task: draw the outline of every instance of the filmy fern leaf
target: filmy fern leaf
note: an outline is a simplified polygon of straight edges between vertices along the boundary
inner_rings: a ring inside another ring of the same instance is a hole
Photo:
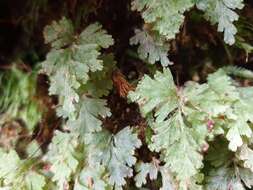
[[[172,75],[168,69],[164,69],[164,73],[157,72],[153,79],[147,76],[140,82],[135,92],[131,92],[129,96],[131,100],[139,103],[142,112],[146,117],[150,112],[154,111],[155,120],[153,124],[153,128],[156,134],[152,138],[152,143],[149,148],[158,152],[163,151],[163,159],[171,170],[176,173],[179,180],[184,180],[196,174],[198,169],[202,167],[202,157],[199,153],[200,146],[195,138],[195,134],[197,133],[196,128],[190,128],[185,121],[183,111],[183,103],[180,97],[180,91],[174,84]],[[155,85],[157,90],[151,90]]]
[[[175,1],[171,0],[158,0],[160,1],[152,0],[136,0],[132,1],[132,9],[135,10],[142,12],[142,16],[146,24],[147,23],[153,24],[153,28],[157,31],[162,35],[166,36],[167,39],[173,39],[178,32],[184,20],[184,12],[188,10],[192,7],[194,6],[194,1],[190,0],[179,0]]]
[[[109,132],[104,130],[100,132],[91,134],[87,134],[87,140],[86,144],[88,145],[90,150],[89,157],[89,161],[91,165],[95,165],[100,164],[107,168],[109,172],[109,183],[114,186],[114,185],[118,188],[125,184],[126,184],[125,177],[130,177],[134,174],[131,167],[136,163],[136,158],[134,157],[134,153],[135,149],[141,147],[141,141],[138,139],[137,134],[133,133],[132,129],[126,127],[120,131],[115,135],[110,134]]]
[[[75,171],[79,162],[78,161],[75,157],[75,149],[77,146],[77,139],[73,135],[69,133],[65,133],[58,131],[56,131],[55,135],[50,145],[48,153],[45,156],[44,160],[50,163],[51,165],[50,170],[53,174],[53,176],[52,181],[56,182],[60,190],[64,190],[64,186],[70,181],[70,177]]]
[[[224,32],[224,40],[227,44],[231,45],[235,43],[235,35],[237,32],[237,30],[233,22],[238,20],[239,16],[238,15],[235,11],[237,9],[242,9],[244,5],[243,4],[243,0],[198,0],[197,2],[197,6],[200,10],[204,11],[206,19],[210,21],[213,24],[218,24],[218,31],[220,32]]]
[[[134,36],[130,39],[130,43],[131,45],[135,45],[140,44],[137,51],[141,59],[145,60],[146,59],[147,59],[149,63],[153,64],[159,60],[164,67],[169,65],[172,64],[169,60],[167,56],[167,51],[169,50],[169,46],[165,44],[164,40],[162,40],[161,41],[160,36],[155,37],[158,39],[154,39],[154,37],[148,34],[148,31],[144,30],[143,31],[136,29],[135,32],[135,36]]]
[[[162,188],[161,186],[160,190],[172,190],[175,188],[175,184],[173,184],[173,182],[172,177],[173,177],[168,169],[169,168],[163,167],[165,166],[160,166],[158,161],[154,159],[153,160],[153,161],[149,163],[147,163],[141,162],[137,163],[135,168],[137,173],[134,179],[135,179],[136,186],[140,188],[141,187],[147,183],[147,178],[151,179],[149,180],[153,180],[157,179],[159,172],[162,176]]]
[[[55,22],[51,25],[45,28],[44,34],[47,43],[51,43],[52,48],[47,57],[46,61],[42,63],[43,71],[49,75],[51,83],[49,93],[51,94],[60,96],[60,101],[58,111],[58,115],[66,118],[69,117],[73,117],[73,113],[75,112],[75,108],[74,104],[80,100],[77,91],[80,86],[88,81],[89,77],[89,71],[94,72],[103,69],[103,61],[99,58],[100,54],[99,50],[102,48],[106,48],[113,44],[113,40],[102,28],[100,24],[96,23],[90,25],[79,35],[73,37],[73,31],[70,36],[70,30],[64,30],[67,28],[73,28],[71,21],[64,18],[57,23]],[[56,42],[61,45],[55,45]]]
[[[191,187],[182,183],[187,179],[194,176],[199,173],[199,169],[203,166],[202,161],[203,157],[201,151],[206,144],[206,140],[217,135],[224,135],[229,142],[228,147],[231,151],[235,151],[242,146],[244,142],[250,139],[252,135],[252,130],[249,123],[252,123],[252,109],[249,103],[253,97],[249,96],[244,96],[240,88],[236,87],[232,79],[227,75],[225,71],[221,69],[214,73],[208,76],[208,83],[200,85],[194,82],[187,82],[184,87],[179,88],[174,85],[173,78],[169,70],[164,68],[163,73],[157,72],[153,79],[146,75],[139,83],[134,93],[130,92],[129,97],[131,100],[137,102],[143,115],[152,120],[149,124],[154,131],[149,148],[157,152],[161,152],[161,157],[167,166],[175,175],[180,182],[180,186]],[[247,94],[253,90],[249,87],[245,87],[244,94]],[[156,90],[153,90],[154,86]]]
[[[232,189],[245,190],[253,185],[252,180],[253,178],[252,171],[246,167],[242,167],[240,163],[241,161],[231,152],[227,148],[227,142],[221,139],[216,139],[210,148],[206,157],[207,162],[209,162],[210,166],[209,171],[205,180],[205,189],[209,190],[213,190]],[[242,156],[243,159],[247,155],[245,151],[248,148],[244,145],[239,152],[238,150],[238,154]]]

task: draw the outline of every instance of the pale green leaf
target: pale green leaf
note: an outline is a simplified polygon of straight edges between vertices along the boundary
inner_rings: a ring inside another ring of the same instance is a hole
[[[162,40],[156,39],[150,35],[149,35],[147,31],[143,30],[143,31],[136,29],[135,32],[135,36],[134,36],[130,39],[130,43],[131,45],[135,45],[140,44],[137,51],[141,59],[145,60],[146,59],[147,59],[149,63],[153,64],[158,61],[160,61],[162,66],[165,66],[163,67],[173,64],[169,61],[167,53],[169,49],[169,46],[165,44]]]
[[[235,168],[234,168],[220,167],[222,168],[215,169],[211,171],[208,178],[207,179],[206,190],[223,190],[228,189],[241,190],[245,190],[243,183],[242,184],[240,176],[237,175],[236,172]]]
[[[141,147],[141,141],[137,138],[137,134],[134,134],[131,128],[127,127],[119,131],[115,136],[106,131],[103,131],[91,134],[88,134],[86,138],[87,142],[86,142],[89,146],[90,151],[89,156],[89,161],[91,165],[95,165],[99,163],[106,167],[109,173],[109,183],[116,186],[120,187],[126,183],[124,178],[133,176],[131,167],[135,164],[136,160],[134,153],[135,149]]]
[[[243,165],[244,165],[245,168],[249,168],[253,173],[253,150],[250,148],[249,148],[246,144],[242,146],[239,150],[238,155],[239,159],[244,161]]]
[[[50,43],[52,47],[57,49],[67,45],[72,42],[73,38],[74,29],[71,21],[69,20],[64,17],[58,22],[54,21],[49,25],[44,28],[44,32],[43,32],[45,40],[46,43]]]
[[[5,184],[9,184],[13,182],[15,180],[16,176],[17,175],[15,171],[19,168],[22,162],[17,154],[14,150],[10,150],[8,153],[0,152],[0,178],[3,179]]]
[[[0,185],[0,187],[13,190],[43,190],[44,187],[46,183],[45,181],[45,177],[37,172],[36,170],[31,168],[35,163],[34,160],[21,160],[17,154],[14,150],[12,150],[7,153],[3,152],[0,153],[0,179],[2,182]]]
[[[242,120],[238,119],[238,120],[233,122],[233,123],[228,124],[229,129],[227,133],[226,138],[230,141],[229,144],[229,149],[233,150],[231,151],[236,151],[238,147],[242,146],[243,142],[243,140],[241,136],[244,136],[242,135],[249,137],[251,136],[252,132],[250,128],[246,122]]]
[[[80,136],[84,136],[87,133],[91,132],[100,131],[102,126],[102,122],[99,118],[104,118],[111,115],[109,108],[106,107],[106,101],[101,99],[96,99],[85,97],[84,96],[80,102],[80,107],[78,111],[78,115],[76,119],[74,120],[69,120],[67,124],[68,125],[70,126],[70,130],[77,130],[80,135]]]
[[[148,175],[151,180],[155,180],[156,179],[158,174],[159,168],[156,167],[155,164],[151,163],[146,163],[140,162],[139,164],[138,162],[135,168],[135,172],[136,170],[137,174],[134,179],[137,187],[141,187],[143,185],[147,183],[147,181],[146,179]]]
[[[243,0],[198,0],[197,3],[197,8],[205,12],[205,17],[213,24],[218,24],[218,31],[220,32],[224,32],[224,40],[227,44],[231,45],[235,43],[235,35],[237,32],[237,30],[233,22],[238,20],[239,16],[238,15],[235,11],[237,9],[242,9],[243,7]]]
[[[184,20],[184,12],[188,10],[194,6],[194,1],[190,0],[176,0],[178,1],[170,0],[158,0],[160,1],[152,0],[136,0],[132,1],[132,9],[135,10],[140,11],[145,22],[145,23],[149,23],[153,24],[154,29],[158,31],[162,35],[166,36],[167,39],[173,39],[178,32]]]
[[[48,54],[46,60],[42,64],[42,71],[49,75],[51,84],[49,90],[50,94],[59,96],[59,105],[57,111],[58,115],[63,117],[72,119],[75,117],[76,109],[75,105],[79,100],[79,89],[81,85],[85,85],[89,78],[89,72],[101,71],[103,68],[103,61],[100,57],[100,49],[109,47],[113,44],[113,40],[111,36],[107,34],[105,30],[103,30],[101,25],[97,23],[92,24],[88,26],[82,31],[80,35],[74,36],[73,31],[65,32],[63,27],[67,24],[68,28],[73,28],[71,21],[64,18],[58,22],[53,22],[53,24],[45,27],[44,35],[46,43],[51,43],[52,47],[51,51]],[[57,49],[53,48],[57,46]],[[63,30],[62,33],[59,31]]]
[[[45,177],[41,175],[34,172],[29,172],[28,175],[26,175],[25,179],[27,190],[43,190],[43,188],[45,185],[46,184]]]
[[[111,81],[112,74],[115,68],[116,64],[116,63],[112,54],[109,54],[102,57],[102,58],[104,65],[103,70],[94,72],[90,77],[86,84],[84,84],[81,88],[88,91],[88,94],[93,95],[91,96],[96,97],[100,98],[100,97],[108,95],[113,86],[112,79]]]
[[[91,167],[84,167],[80,173],[79,177],[77,178],[74,186],[74,190],[91,190],[89,189],[98,190],[103,190],[107,189],[108,184],[103,179],[103,175],[105,172],[105,168],[102,166],[95,166]]]
[[[184,180],[196,174],[201,166],[202,168],[202,157],[198,150],[204,141],[207,131],[205,126],[198,124],[192,127],[188,126],[184,118],[188,116],[183,111],[187,105],[186,106],[187,97],[184,97],[184,93],[181,89],[177,89],[174,83],[173,78],[169,70],[165,68],[163,73],[157,72],[152,80],[149,76],[145,76],[138,85],[135,92],[130,92],[129,96],[132,101],[136,101],[139,105],[143,115],[147,116],[150,112],[154,111],[154,122],[152,126],[154,133],[152,137],[152,142],[149,146],[150,149],[158,152],[162,152],[162,160],[166,162],[165,166],[168,166],[172,172],[174,172],[179,180]],[[156,86],[156,90],[152,89]]]
[[[76,139],[73,135],[69,133],[65,133],[58,131],[56,131],[53,139],[51,144],[50,144],[48,153],[45,156],[45,160],[52,164],[50,171],[54,174],[52,180],[56,182],[57,182],[59,189],[63,189],[64,183],[67,183],[70,179],[71,174],[73,174],[77,168],[78,162],[74,155],[75,153],[75,148],[77,145]]]
[[[155,159],[153,159],[153,161],[149,163],[145,163],[141,162],[137,163],[136,167],[135,168],[136,172],[138,172],[134,179],[135,181],[136,186],[139,188],[146,184],[147,182],[147,178],[149,178],[151,180],[156,180],[158,177],[158,173],[160,173],[162,178],[162,185],[160,189],[161,190],[173,190],[175,189],[175,185],[174,183],[175,181],[172,174],[171,173],[168,169],[167,167],[161,166],[159,165],[159,161]]]

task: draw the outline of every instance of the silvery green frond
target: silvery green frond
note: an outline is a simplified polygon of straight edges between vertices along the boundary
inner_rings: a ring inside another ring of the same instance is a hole
[[[204,11],[204,15],[208,21],[209,20],[212,24],[218,24],[218,31],[220,32],[224,32],[224,40],[227,44],[231,45],[235,43],[235,35],[237,32],[237,30],[234,24],[234,21],[237,21],[239,17],[237,13],[234,11],[237,9],[242,9],[244,5],[243,4],[243,0],[198,0],[196,6],[197,4],[198,9]]]
[[[89,157],[88,159],[91,166],[94,165],[100,164],[104,166],[108,172],[109,178],[109,183],[114,186],[114,185],[119,188],[126,184],[125,178],[133,176],[133,172],[131,167],[135,164],[136,160],[134,153],[135,149],[141,147],[141,142],[131,128],[126,127],[114,135],[109,133],[108,131],[103,130],[99,132],[88,134],[86,136],[86,143],[89,147]]]
[[[147,23],[153,24],[153,26],[154,30],[158,31],[161,35],[164,35],[167,39],[171,39],[175,38],[175,35],[179,32],[180,28],[184,21],[184,12],[188,10],[194,6],[194,1],[192,0],[176,0],[178,1],[170,0],[158,0],[160,1],[152,0],[133,0],[132,3],[132,9],[141,12],[141,14],[146,24]]]

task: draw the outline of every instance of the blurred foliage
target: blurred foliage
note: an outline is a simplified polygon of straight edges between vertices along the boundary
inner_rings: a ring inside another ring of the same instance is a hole
[[[41,112],[39,108],[38,102],[36,100],[36,80],[38,72],[38,68],[33,70],[29,72],[25,72],[17,68],[18,64],[14,64],[11,68],[6,71],[0,73],[0,114],[0,121],[1,127],[8,122],[15,120],[21,119],[31,133],[34,129],[36,124],[40,121],[41,117]]]

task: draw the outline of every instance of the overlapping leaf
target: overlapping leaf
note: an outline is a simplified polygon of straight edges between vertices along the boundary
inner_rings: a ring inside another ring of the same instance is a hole
[[[71,43],[72,40],[74,40],[74,29],[72,24],[71,21],[63,17],[59,22],[53,21],[52,24],[45,27],[44,30],[43,35],[44,33],[45,41],[46,43],[50,43],[53,48],[58,49],[63,47]]]
[[[71,174],[73,174],[76,170],[78,164],[78,160],[75,156],[75,149],[78,144],[76,139],[73,135],[69,133],[65,133],[58,131],[56,131],[48,152],[45,156],[45,161],[48,161],[51,165],[50,170],[53,174],[53,176],[52,181],[56,182],[60,190],[64,190],[64,186],[69,182]]]
[[[152,142],[149,146],[150,149],[162,153],[162,159],[166,162],[165,166],[169,167],[176,175],[177,179],[184,181],[188,178],[198,173],[198,169],[202,167],[202,156],[199,152],[207,145],[205,140],[219,134],[223,134],[229,141],[228,148],[235,152],[243,143],[243,137],[251,138],[252,132],[249,123],[252,119],[252,114],[251,107],[245,102],[251,102],[249,96],[245,97],[239,88],[235,86],[233,80],[228,76],[224,70],[220,70],[208,76],[208,83],[200,85],[194,82],[187,82],[184,87],[179,88],[174,85],[172,75],[168,69],[164,69],[163,73],[157,72],[153,79],[145,75],[136,88],[135,92],[130,92],[129,96],[131,100],[137,102],[143,115],[148,118],[152,117],[154,122],[149,123],[154,131],[152,138]],[[244,89],[244,94],[250,94],[251,87],[248,91]],[[153,90],[154,86],[156,90]]]
[[[103,131],[91,134],[88,134],[86,138],[86,142],[89,147],[89,164],[96,166],[97,164],[101,164],[108,170],[109,178],[109,183],[114,186],[114,185],[118,188],[126,184],[125,178],[133,176],[133,172],[131,167],[135,164],[136,160],[134,153],[135,149],[141,147],[141,141],[137,138],[137,134],[134,134],[132,130],[128,126],[120,131],[115,135],[110,134],[108,131],[103,130]]]
[[[250,169],[252,173],[253,171],[253,150],[250,148],[245,144],[239,149],[238,154],[238,156],[240,160],[244,161],[243,167],[244,166],[246,168]]]
[[[97,190],[112,189],[107,183],[107,178],[103,176],[106,172],[104,167],[100,165],[101,166],[91,167],[87,167],[83,168],[75,182],[74,190],[87,190],[92,189]],[[102,178],[104,177],[105,179]]]
[[[243,179],[241,179],[240,174],[240,172],[244,172],[245,173],[247,171],[239,171],[238,169],[237,173],[235,168],[231,168],[221,167],[211,172],[209,177],[208,178],[206,188],[208,190],[218,190],[231,189],[242,190],[246,190],[242,182]],[[244,177],[249,178],[249,176],[252,180],[252,173],[247,173],[251,175],[248,175]]]
[[[150,36],[146,30],[141,31],[141,30],[136,29],[135,32],[135,36],[134,36],[130,39],[130,43],[131,45],[135,45],[140,44],[137,51],[141,59],[145,60],[146,59],[147,59],[149,63],[153,64],[159,60],[164,67],[169,65],[172,64],[169,60],[167,56],[167,53],[169,49],[169,46],[165,44],[165,42],[157,37],[157,39],[154,39],[151,35]]]
[[[177,34],[184,20],[184,12],[188,10],[192,7],[194,6],[194,1],[190,0],[176,0],[178,1],[170,0],[134,0],[132,3],[132,9],[135,10],[142,12],[142,16],[145,22],[145,23],[149,23],[153,24],[154,29],[158,31],[162,35],[166,36],[167,39],[171,39],[175,38],[175,34]]]
[[[97,71],[92,74],[86,84],[84,84],[81,88],[88,91],[88,94],[92,95],[94,97],[100,98],[100,97],[108,95],[113,86],[111,78],[112,77],[112,73],[115,68],[116,64],[114,58],[115,57],[111,54],[109,54],[102,57],[102,58],[104,65],[103,70],[101,71]]]
[[[219,137],[211,144],[208,153],[206,157],[207,165],[205,169],[207,172],[205,182],[205,189],[210,190],[214,190],[231,189],[246,190],[245,186],[250,189],[253,184],[253,174],[251,170],[247,168],[242,167],[240,163],[241,161],[237,159],[235,154],[227,149],[228,143],[223,138]],[[245,164],[248,160],[247,159],[249,158],[247,154],[247,147],[243,146],[240,150],[237,156],[246,161]]]
[[[64,18],[58,22],[53,22],[53,24],[46,27],[44,32],[46,43],[50,43],[52,48],[50,52],[48,53],[46,61],[42,63],[43,71],[49,75],[51,84],[50,86],[49,93],[55,95],[59,95],[60,99],[58,115],[66,118],[68,117],[72,117],[75,112],[75,103],[79,101],[79,97],[77,90],[80,86],[88,81],[89,77],[88,75],[90,71],[93,72],[103,69],[103,61],[99,58],[100,54],[99,50],[102,48],[106,48],[113,44],[113,39],[103,30],[101,25],[97,23],[92,24],[85,28],[83,32],[79,35],[74,36],[72,22]]]
[[[136,186],[140,188],[141,186],[147,184],[147,180],[148,176],[150,180],[156,180],[158,177],[159,172],[161,176],[162,185],[159,190],[173,190],[178,189],[201,190],[203,186],[196,184],[196,177],[190,179],[188,183],[187,184],[183,182],[179,183],[177,182],[168,167],[164,166],[160,166],[159,161],[155,159],[153,159],[153,161],[149,163],[145,163],[141,162],[137,163],[136,167],[136,171],[137,173],[134,179],[135,179]]]
[[[195,137],[201,136],[205,137],[207,131],[203,130],[199,134],[197,126],[189,126],[185,121],[185,116],[183,112],[184,103],[181,94],[181,90],[177,88],[174,84],[172,75],[168,69],[164,69],[164,73],[157,72],[153,79],[147,76],[145,76],[138,86],[135,92],[131,92],[129,95],[130,99],[139,103],[141,111],[145,116],[151,112],[154,111],[155,120],[152,127],[155,133],[152,138],[152,143],[150,146],[151,149],[157,151],[157,152],[162,151],[163,155],[163,159],[171,170],[176,173],[179,180],[184,180],[196,174],[198,170],[202,165],[202,157],[198,151],[202,142],[199,143]],[[152,90],[155,85],[156,90]]]
[[[250,169],[239,166],[239,161],[235,159],[235,155],[228,151],[227,148],[227,143],[219,139],[219,141],[216,141],[214,145],[211,146],[211,150],[208,152],[207,159],[209,163],[213,166],[208,173],[206,179],[206,183],[205,188],[208,190],[216,190],[231,189],[246,190],[245,186],[250,189],[253,184],[253,174],[250,170]],[[220,155],[219,152],[217,154],[217,148],[219,147]],[[226,153],[224,154],[220,153],[222,152]]]
[[[135,167],[137,174],[134,179],[135,179],[136,186],[140,188],[141,187],[147,183],[147,178],[148,176],[150,180],[156,180],[158,176],[158,173],[161,173],[162,177],[162,188],[161,186],[160,190],[172,190],[175,188],[175,184],[173,184],[173,178],[171,174],[168,169],[168,168],[161,166],[160,167],[158,162],[157,164],[155,160],[153,162],[149,163],[145,163],[141,162],[137,163],[136,168]]]
[[[102,122],[99,118],[104,118],[111,115],[109,108],[106,107],[106,102],[105,100],[92,98],[83,97],[81,101],[80,102],[80,107],[78,111],[78,117],[73,120],[69,120],[67,124],[70,128],[70,130],[74,130],[78,132],[78,134],[82,137],[84,137],[86,133],[92,133],[90,132],[100,131],[102,126]]]

